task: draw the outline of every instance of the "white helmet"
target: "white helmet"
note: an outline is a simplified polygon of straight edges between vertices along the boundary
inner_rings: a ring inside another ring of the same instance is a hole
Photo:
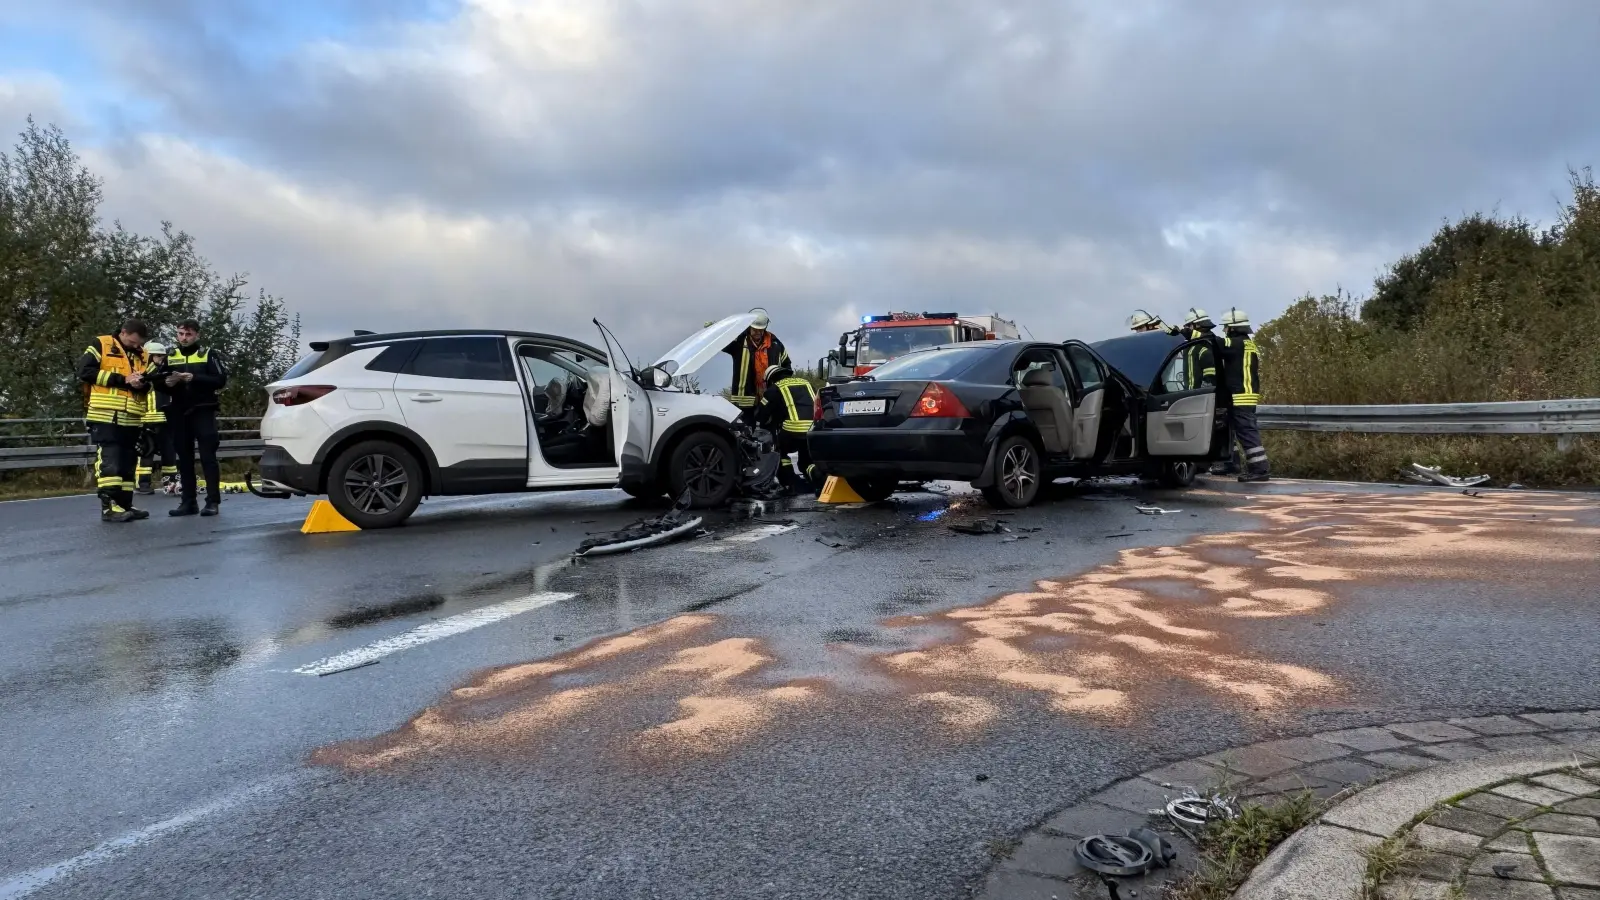
[[[143,348],[146,355],[167,355],[168,352],[164,345],[158,342],[149,342]]]
[[[1223,325],[1226,327],[1249,327],[1250,323],[1249,316],[1243,311],[1235,307],[1230,309],[1223,317]]]
[[[756,330],[765,330],[769,327],[770,319],[765,309],[757,307],[749,311],[757,314],[757,317],[750,327]]]
[[[1142,309],[1137,309],[1128,319],[1128,326],[1131,330],[1138,331],[1152,330],[1159,327],[1163,324],[1161,318]]]
[[[1209,316],[1203,309],[1196,307],[1192,307],[1187,310],[1182,325],[1185,327],[1197,327],[1203,324],[1207,325],[1212,324]]]

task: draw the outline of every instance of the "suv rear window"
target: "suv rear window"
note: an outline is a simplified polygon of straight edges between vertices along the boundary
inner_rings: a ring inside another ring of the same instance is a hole
[[[489,337],[449,337],[425,339],[406,370],[408,374],[425,377],[493,381],[515,381],[515,376],[509,356],[509,347],[504,339]]]
[[[376,371],[397,373],[402,371],[416,349],[419,342],[415,341],[407,341],[387,346],[374,358],[364,368],[370,371]]]
[[[953,348],[940,350],[913,352],[890,361],[872,370],[868,375],[875,380],[942,380],[956,378],[970,368],[990,351],[986,348]]]
[[[322,360],[328,353],[324,350],[310,352],[311,353],[297,361],[279,380],[286,380],[300,377],[307,374],[320,366]]]

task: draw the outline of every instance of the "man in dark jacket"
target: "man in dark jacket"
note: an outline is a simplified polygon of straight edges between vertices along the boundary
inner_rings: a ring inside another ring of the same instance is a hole
[[[769,331],[769,318],[763,310],[757,309],[758,317],[742,335],[722,351],[732,356],[734,366],[729,400],[742,410],[748,422],[766,391],[765,374],[770,366],[780,365],[788,368],[791,364],[789,354],[781,341]]]
[[[217,453],[220,442],[217,420],[218,392],[226,386],[227,371],[220,357],[215,351],[200,344],[200,326],[196,320],[186,320],[178,326],[178,346],[168,359],[169,374],[164,381],[172,399],[167,412],[168,426],[172,430],[178,456],[182,496],[180,505],[169,512],[169,516],[218,515],[221,497],[220,474]],[[201,468],[207,483],[206,502],[203,510],[197,509],[197,489],[194,467],[196,446],[199,450]]]

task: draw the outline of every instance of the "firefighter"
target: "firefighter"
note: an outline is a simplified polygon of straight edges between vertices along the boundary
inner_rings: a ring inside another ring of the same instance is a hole
[[[1152,314],[1142,309],[1138,309],[1130,316],[1128,323],[1129,329],[1136,333],[1150,332],[1169,328],[1163,321],[1160,316]]]
[[[762,375],[766,388],[757,409],[756,424],[772,432],[780,458],[779,481],[786,494],[796,494],[810,487],[812,468],[806,438],[812,427],[816,400],[815,390],[807,380],[795,376],[787,364],[767,366]],[[797,453],[799,475],[790,459],[790,453]]]
[[[221,500],[220,475],[217,453],[220,442],[217,422],[218,392],[226,386],[227,371],[218,353],[200,344],[200,324],[191,318],[178,325],[178,350],[169,357],[169,374],[164,380],[172,396],[167,415],[177,453],[182,495],[180,505],[169,512],[169,516],[217,516]],[[197,445],[202,470],[206,480],[206,500],[204,509],[197,509],[197,488],[194,469]]]
[[[1258,426],[1256,411],[1261,392],[1260,353],[1252,334],[1249,318],[1243,311],[1233,308],[1223,318],[1224,334],[1220,342],[1219,355],[1232,404],[1228,415],[1233,436],[1243,452],[1243,470],[1238,476],[1239,482],[1263,482],[1269,480],[1269,464]]]
[[[148,386],[145,380],[146,359],[142,348],[149,332],[145,323],[137,319],[127,319],[117,333],[98,336],[83,353],[78,366],[78,378],[86,387],[86,422],[91,438],[96,445],[95,474],[102,521],[123,523],[148,518],[149,512],[134,508],[133,502],[140,430],[148,403]]]
[[[159,472],[163,483],[176,478],[178,472],[175,446],[172,433],[166,423],[166,410],[172,399],[165,386],[165,379],[168,374],[166,348],[158,342],[149,342],[144,348],[147,361],[146,380],[150,385],[147,408],[143,420],[143,432],[140,443],[140,456],[136,471],[137,493],[152,495],[155,491],[156,458],[160,459]]]
[[[1201,308],[1190,307],[1181,326],[1166,326],[1169,333],[1183,336],[1186,340],[1203,342],[1194,345],[1185,350],[1186,383],[1189,389],[1216,385],[1218,376],[1217,367],[1217,352],[1220,341],[1214,333],[1215,323]]]
[[[747,418],[753,414],[765,394],[765,373],[773,366],[789,367],[792,363],[783,343],[769,331],[770,320],[765,311],[758,308],[751,310],[759,315],[745,332],[723,350],[733,358],[734,366],[729,400],[744,411]]]

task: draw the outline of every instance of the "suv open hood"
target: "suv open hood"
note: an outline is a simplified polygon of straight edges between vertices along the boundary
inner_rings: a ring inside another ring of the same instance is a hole
[[[758,313],[746,313],[727,317],[714,323],[689,337],[661,356],[655,365],[660,368],[671,362],[677,364],[671,373],[675,378],[693,374],[742,334],[758,317]]]

